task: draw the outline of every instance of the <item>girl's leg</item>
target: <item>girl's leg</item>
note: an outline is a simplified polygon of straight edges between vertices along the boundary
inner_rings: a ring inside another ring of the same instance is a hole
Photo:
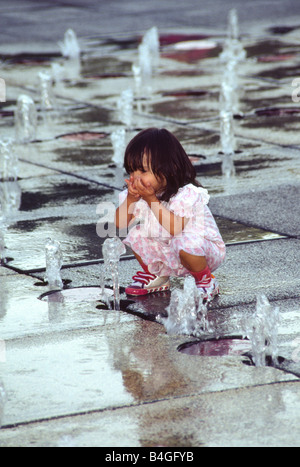
[[[179,252],[181,263],[190,273],[194,277],[197,287],[201,287],[203,282],[210,281],[212,277],[211,272],[207,264],[206,258],[204,256],[200,256],[192,255],[188,253],[183,250]]]
[[[182,265],[191,272],[198,272],[204,270],[207,266],[207,262],[205,256],[198,256],[190,254],[183,250],[180,250],[179,254],[180,260]]]
[[[148,265],[143,262],[142,256],[145,258],[149,258],[149,250],[151,253],[151,248],[153,248],[152,243],[148,238],[140,237],[135,239],[132,234],[131,239],[132,237],[134,241],[129,245],[135,257],[144,271],[138,271],[133,277],[133,282],[124,290],[128,295],[139,296],[151,293],[169,290],[170,286],[169,277],[167,276],[158,276],[149,272]],[[135,252],[136,249],[139,253]]]
[[[203,293],[204,300],[212,300],[219,293],[219,289],[218,285],[207,264],[205,256],[198,256],[190,254],[183,250],[179,250],[179,255],[181,263],[190,273],[194,277],[197,288]]]
[[[133,283],[126,288],[125,291],[128,295],[138,296],[161,291],[169,290],[170,286],[169,277],[166,276],[160,277],[150,273],[148,267],[137,253],[132,250],[137,260],[145,272],[140,271],[135,275],[133,277]]]
[[[143,260],[141,258],[136,252],[132,250],[133,253],[139,263],[145,272],[149,272],[148,267],[148,266],[144,264]]]
[[[195,235],[191,234],[183,235],[179,237],[174,237],[171,241],[171,247],[177,257],[184,268],[191,272],[199,272],[207,267],[213,272],[222,264],[225,258],[225,245],[223,249],[217,245],[205,239],[202,239]]]

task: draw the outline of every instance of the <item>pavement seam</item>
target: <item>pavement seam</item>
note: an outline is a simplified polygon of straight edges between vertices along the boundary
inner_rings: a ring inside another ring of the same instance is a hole
[[[195,393],[164,398],[147,401],[143,401],[142,403],[130,404],[122,406],[109,407],[101,409],[93,409],[75,413],[64,414],[51,417],[47,417],[34,420],[13,423],[1,426],[1,430],[7,430],[32,425],[71,418],[80,417],[88,415],[99,414],[106,412],[113,412],[119,410],[142,407],[148,405],[152,405],[157,403],[164,402],[187,399],[188,398],[195,398],[208,395],[227,393],[231,391],[242,391],[255,388],[286,384],[300,384],[300,380],[294,380],[290,380],[243,386],[244,387],[231,388],[220,390],[205,391],[200,393]]]

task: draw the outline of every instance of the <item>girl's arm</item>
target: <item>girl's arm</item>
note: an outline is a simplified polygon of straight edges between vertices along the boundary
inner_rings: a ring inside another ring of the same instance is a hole
[[[117,209],[115,215],[115,223],[116,227],[120,229],[128,227],[129,223],[133,220],[134,216],[132,213],[134,205],[140,198],[140,196],[136,190],[133,185],[133,180],[130,178],[129,180],[125,180],[128,186],[128,194],[125,200]]]
[[[162,205],[156,197],[152,200],[146,201],[157,219],[162,226],[173,236],[177,235],[183,231],[185,227],[189,220],[183,217],[177,216],[172,212]]]
[[[125,200],[117,209],[115,215],[115,223],[116,227],[120,229],[125,228],[129,225],[130,222],[134,217],[132,213],[133,209],[133,205],[137,200],[133,198],[130,194],[128,194]]]
[[[141,196],[147,203],[160,224],[173,236],[174,236],[182,232],[189,220],[183,217],[177,216],[162,205],[156,196],[155,192],[151,185],[145,186],[141,180],[137,180],[136,186],[138,191]]]

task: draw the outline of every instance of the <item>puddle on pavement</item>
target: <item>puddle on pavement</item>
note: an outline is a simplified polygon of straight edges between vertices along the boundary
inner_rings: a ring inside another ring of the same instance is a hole
[[[224,240],[227,245],[232,244],[244,243],[257,241],[276,240],[274,239],[286,238],[286,237],[276,233],[267,231],[259,228],[248,226],[244,224],[238,222],[215,216],[215,219]]]
[[[111,56],[106,57],[83,57],[81,64],[81,73],[83,77],[88,78],[100,79],[102,78],[114,76],[125,76],[129,73],[133,73],[131,72],[132,63],[128,61],[123,61]]]
[[[276,95],[271,96],[266,94],[266,90],[269,94],[271,89],[262,87],[254,90],[248,89],[245,97],[241,99],[241,105],[245,113],[254,111],[254,114],[257,115],[261,112],[267,111],[268,109],[279,108],[283,108],[283,106],[290,106],[291,102],[291,93],[285,93],[282,90],[276,89]],[[247,116],[247,118],[252,118],[252,114]]]
[[[96,302],[101,301],[101,287],[80,287],[66,290],[56,291],[50,291],[43,294],[38,298],[43,301],[55,303],[69,303],[92,302]],[[109,296],[113,296],[113,290],[106,288],[105,293]]]
[[[168,91],[162,92],[162,96],[167,97],[169,96],[174,97],[199,97],[204,96],[208,94],[208,91],[204,90],[191,89],[189,90],[184,89],[180,90]]]
[[[177,351],[192,356],[211,357],[240,356],[244,358],[241,362],[249,366],[255,366],[252,355],[252,344],[250,340],[240,335],[229,334],[221,331],[220,322],[218,325],[216,320],[215,325],[215,331],[220,337],[211,337],[207,336],[197,340],[185,342],[177,347]],[[69,309],[84,310],[89,303],[94,303],[94,314],[98,310],[109,311],[106,303],[101,300],[101,288],[97,286],[87,286],[57,291],[44,292],[39,298],[42,301],[47,302],[53,318],[55,313],[59,313],[61,306],[65,306]],[[125,289],[120,287],[121,300],[120,301],[120,311],[137,316],[147,321],[157,322],[157,317],[167,317],[167,313],[166,309],[169,305],[171,296],[171,291],[157,293],[139,297],[129,297],[124,294]],[[274,362],[270,356],[266,356],[266,361],[265,366],[273,367],[280,370],[298,377],[300,377],[300,371],[299,362],[296,355],[297,349],[292,354],[292,360],[279,356]],[[296,317],[298,321],[298,312],[289,312],[283,316],[290,326]],[[113,289],[105,287],[106,295],[113,296]],[[286,329],[281,328],[280,335],[285,335]],[[226,326],[228,326],[227,320],[232,320],[231,316],[226,319]],[[282,338],[279,345],[282,349]],[[289,347],[291,346],[290,339],[289,340]],[[218,317],[214,316],[213,321]]]
[[[297,129],[298,121],[297,122],[300,111],[300,108],[294,107],[270,107],[268,108],[263,108],[255,110],[255,116],[241,121],[241,126],[247,128],[251,128],[255,129],[260,128],[276,128],[283,132],[294,131]]]
[[[210,110],[205,104],[202,108],[199,108],[199,102],[192,99],[188,97],[183,97],[181,98],[157,103],[152,105],[150,112],[155,115],[159,115],[165,117],[172,118],[177,121],[186,120],[188,121],[193,120],[198,120],[215,117],[218,115],[218,111],[214,109]]]
[[[102,139],[108,136],[107,135],[106,133],[93,132],[89,131],[81,131],[79,132],[69,133],[60,135],[55,138],[60,138],[69,141],[90,141]]]
[[[185,354],[195,356],[219,356],[242,355],[251,350],[251,343],[249,340],[243,339],[240,337],[232,337],[228,338],[224,338],[207,340],[190,342],[182,344],[177,348],[178,351]]]
[[[121,296],[120,301],[120,310],[139,317],[149,321],[156,321],[156,315],[167,316],[165,309],[169,304],[171,293],[170,291],[158,293],[140,297],[128,297],[124,295],[125,290],[124,287],[120,287],[120,292]],[[91,302],[98,303],[95,309],[102,310],[108,310],[107,304],[101,300],[102,289],[98,286],[85,286],[81,287],[50,291],[44,293],[39,296],[39,300],[45,301],[49,303],[61,303],[65,304],[86,303]],[[113,292],[112,288],[105,287],[105,292],[108,296],[113,297]]]
[[[249,172],[256,171],[264,169],[268,169],[271,167],[275,167],[279,164],[286,160],[290,160],[291,159],[280,157],[282,158],[277,158],[273,156],[269,156],[264,157],[259,154],[253,154],[250,160],[249,158],[235,160],[234,163],[237,176],[238,175]],[[220,161],[212,163],[204,163],[196,164],[195,167],[196,172],[201,182],[201,176],[209,176],[222,175],[222,165]]]
[[[70,306],[80,304],[84,305],[90,303],[95,304],[94,311],[99,310],[111,311],[108,307],[106,300],[102,300],[102,288],[98,286],[84,286],[74,288],[59,290],[48,291],[39,296],[38,299],[49,304],[66,305]],[[121,296],[120,301],[120,311],[127,312],[130,314],[141,317],[147,320],[155,321],[156,313],[154,316],[154,311],[158,313],[157,308],[160,307],[160,309],[168,304],[162,294],[155,294],[154,301],[151,302],[152,306],[156,302],[156,308],[148,308],[149,316],[145,313],[142,313],[140,309],[135,309],[134,307],[136,299],[124,298],[125,289],[120,286],[120,292]],[[105,287],[105,292],[106,296],[113,298],[114,293],[112,288]]]
[[[204,71],[201,69],[184,69],[180,70],[176,69],[174,70],[165,70],[161,72],[161,76],[166,76],[182,78],[187,77],[199,77],[204,75]]]
[[[87,223],[77,224],[72,218],[60,217],[44,218],[17,222],[9,228],[6,239],[7,253],[7,257],[12,258],[8,265],[22,271],[31,271],[43,269],[45,266],[45,243],[47,238],[54,238],[60,241],[63,254],[63,264],[64,266],[97,261],[102,258],[102,245],[105,239],[98,236],[96,229],[96,223]],[[273,240],[285,237],[278,234],[261,229],[247,226],[238,222],[216,217],[216,221],[226,244],[230,245],[248,242]],[[127,255],[132,253],[127,247]]]
[[[57,52],[47,52],[46,54],[40,53],[29,53],[7,54],[0,54],[0,61],[3,61],[7,65],[13,65],[34,66],[42,66],[46,65],[51,62],[52,59],[61,58],[61,54]]]
[[[267,31],[275,35],[284,35],[289,33],[295,30],[300,28],[300,26],[289,26],[283,25],[281,26],[273,26],[267,29]]]
[[[220,335],[219,338],[211,337],[185,342],[177,347],[177,351],[190,356],[211,357],[239,356],[244,357],[241,363],[250,366],[255,366],[252,355],[252,344],[250,340],[239,335]],[[49,319],[56,320],[60,315],[62,307],[68,307],[69,313],[73,306],[75,312],[85,311],[87,314],[94,315],[98,310],[109,311],[106,303],[101,300],[101,287],[92,286],[90,287],[81,287],[43,293],[38,299],[48,303]],[[132,297],[124,299],[124,288],[121,287],[120,311],[137,316],[147,321],[157,322],[157,316],[166,317],[167,315],[166,309],[170,302],[171,292],[169,291],[141,297]],[[289,360],[279,355],[274,362],[270,356],[267,356],[265,366],[272,367],[295,376],[300,377],[300,367],[296,360]],[[114,291],[110,288],[105,288],[106,294],[112,297]],[[94,305],[94,312],[90,311],[86,311],[89,303]]]
[[[79,109],[65,115],[64,124],[73,123],[84,123],[93,124],[97,123],[105,125],[112,121],[113,117],[113,111],[106,109],[102,107],[86,107]]]
[[[288,54],[298,54],[298,45],[293,43],[283,42],[279,40],[275,39],[266,39],[264,40],[257,41],[252,45],[246,45],[245,49],[247,53],[247,58],[255,58],[259,59],[262,57],[273,57],[280,56]]]
[[[263,78],[269,78],[273,80],[279,80],[289,78],[291,79],[291,81],[296,77],[300,75],[300,67],[299,65],[293,66],[288,66],[284,66],[274,67],[264,71],[258,72],[260,73],[255,74],[256,77]]]
[[[202,48],[192,48],[188,50],[166,50],[161,53],[161,57],[189,64],[192,64],[204,59],[213,58],[218,57],[222,50],[222,48],[216,44],[214,47],[206,48],[204,44]]]
[[[157,316],[159,315],[162,317],[167,317],[166,309],[169,305],[171,296],[171,291],[165,291],[163,292],[158,292],[156,293],[138,297],[134,297],[131,302],[127,304],[125,311],[150,321],[157,321]]]
[[[103,239],[99,238],[96,232],[96,224],[75,225],[64,217],[54,217],[28,221],[20,221],[10,228],[6,237],[6,245],[9,257],[14,258],[10,261],[9,265],[21,271],[32,271],[45,268],[45,245],[47,238],[54,238],[60,242],[63,255],[63,266],[96,260],[101,257],[101,243]]]
[[[287,117],[299,114],[300,112],[300,108],[290,107],[272,107],[274,108],[270,108],[260,109],[255,111],[256,115],[260,116],[273,117],[283,117],[287,116]]]
[[[94,167],[101,166],[112,162],[112,151],[110,148],[106,149],[97,144],[93,144],[93,142],[97,142],[100,140],[92,140],[80,147],[69,147],[58,148],[53,151],[57,156],[55,159],[55,162],[61,162],[70,164],[76,167],[79,165],[87,167]],[[108,146],[108,143],[104,144]]]
[[[179,352],[190,356],[207,357],[216,357],[237,356],[244,357],[242,363],[249,366],[255,366],[252,355],[252,345],[250,341],[239,336],[223,336],[217,339],[213,338],[187,342],[180,345],[176,348]],[[272,367],[300,378],[300,365],[281,356],[277,357],[276,362],[271,358],[273,357],[266,355],[265,367]]]
[[[56,183],[46,185],[42,191],[22,191],[22,194],[20,211],[33,211],[39,209],[65,205],[63,206],[74,204],[74,199],[76,199],[76,204],[88,204],[95,205],[103,196],[111,194],[114,192],[112,189],[89,185],[88,183],[73,183],[61,181],[57,181]]]

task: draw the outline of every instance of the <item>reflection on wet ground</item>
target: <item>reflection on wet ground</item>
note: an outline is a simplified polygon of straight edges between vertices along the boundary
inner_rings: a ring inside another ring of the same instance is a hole
[[[50,208],[56,206],[60,206],[72,203],[72,199],[76,199],[76,204],[94,204],[106,194],[112,193],[113,190],[106,189],[82,183],[74,183],[59,181],[55,184],[46,186],[42,191],[22,191],[20,211],[32,211],[44,208]]]
[[[221,233],[224,240],[227,245],[234,244],[251,242],[258,241],[270,240],[274,239],[285,238],[285,237],[274,232],[269,232],[265,230],[245,225],[236,221],[231,221],[227,219],[216,216],[216,221]]]
[[[295,43],[289,43],[285,41],[281,41],[277,39],[262,39],[264,40],[259,40],[255,42],[255,44],[245,46],[247,53],[247,58],[258,58],[258,60],[265,57],[274,57],[278,56],[279,58],[287,54],[291,55],[291,58],[294,58],[295,54],[298,54],[298,45]]]
[[[251,343],[247,340],[240,338],[235,338],[231,337],[226,339],[222,338],[218,340],[206,340],[202,341],[190,342],[186,344],[183,344],[178,347],[178,351],[182,352],[189,355],[198,356],[215,356],[238,355],[242,355],[251,350]]]
[[[44,217],[39,219],[19,221],[9,228],[7,239],[7,256],[11,258],[8,266],[23,271],[33,271],[36,269],[44,269],[45,257],[44,249],[47,238],[54,238],[61,242],[63,254],[63,262],[65,266],[78,263],[102,259],[102,244],[105,239],[98,237],[96,229],[96,220],[92,221],[92,216],[89,223],[81,222],[80,224],[75,221],[73,217]],[[215,217],[222,235],[227,245],[278,239],[284,237],[276,233],[245,225],[241,223],[218,217]],[[55,201],[55,205],[61,205],[64,201],[65,192],[62,192],[62,199],[58,197]],[[39,209],[44,200],[38,196],[35,198],[40,202],[35,209]],[[78,195],[81,191],[75,185],[76,196],[79,203]],[[91,204],[95,210],[94,199],[91,199]],[[30,197],[25,197],[25,201],[30,202]],[[46,197],[49,204],[52,198]],[[66,199],[70,200],[70,193]],[[84,209],[84,203],[81,208]]]
[[[168,338],[156,318],[167,314],[171,291],[129,299],[121,288],[121,312],[107,309],[99,297],[99,284],[103,269],[102,248],[103,240],[95,231],[100,218],[95,209],[100,202],[116,203],[125,173],[112,164],[113,150],[109,136],[121,126],[118,110],[118,98],[121,91],[133,86],[132,64],[136,61],[136,50],[141,37],[106,40],[94,38],[93,43],[82,55],[80,76],[73,80],[65,79],[54,85],[58,108],[47,114],[41,112],[38,95],[32,85],[38,70],[64,60],[57,53],[2,55],[2,70],[12,84],[7,102],[0,104],[0,128],[11,137],[14,133],[14,113],[20,87],[34,97],[38,111],[38,134],[36,142],[18,146],[20,164],[18,183],[22,192],[20,210],[11,218],[5,234],[5,251],[9,262],[1,270],[0,311],[1,339],[5,339],[9,366],[4,378],[9,395],[5,425],[132,405],[202,393],[270,384],[276,381],[294,381],[291,374],[299,376],[299,365],[292,357],[299,327],[299,313],[283,301],[280,341],[286,359],[281,362],[281,373],[270,367],[259,373],[243,364],[241,356],[249,350],[249,342],[235,337],[246,314],[252,315],[252,296],[236,287],[224,291],[225,301],[217,301],[209,311],[209,319],[220,339],[191,342],[189,337]],[[139,127],[167,126],[182,142],[196,169],[198,178],[212,195],[232,194],[245,196],[251,190],[264,187],[269,176],[286,174],[296,181],[299,162],[297,121],[299,106],[291,104],[289,92],[279,83],[297,75],[298,44],[292,40],[281,41],[277,35],[294,31],[287,29],[274,30],[275,39],[244,39],[248,59],[257,58],[240,71],[241,87],[245,86],[245,93],[241,95],[242,114],[235,121],[239,141],[234,157],[236,177],[229,180],[222,178],[219,125],[220,39],[203,35],[161,34],[161,61],[154,77],[152,93],[135,99],[133,126],[125,130],[128,141]],[[274,245],[276,239],[288,243],[288,237],[225,217],[215,217],[226,244],[237,249],[267,242]],[[64,291],[47,293],[47,285],[43,280],[45,268],[45,242],[49,236],[59,240],[63,251]],[[135,266],[131,253],[128,249],[122,267],[125,283]],[[294,152],[282,149],[292,131],[295,139],[288,141]],[[172,287],[182,286],[181,279],[174,279]],[[179,435],[164,442],[172,443],[182,439]],[[102,45],[108,54],[104,56],[97,54]],[[236,301],[234,306],[225,300],[233,296]],[[197,355],[202,361],[196,364],[192,355]],[[195,40],[194,47],[182,43]],[[266,138],[273,144],[266,149]],[[255,284],[253,294],[262,286]],[[102,228],[110,225],[102,219]],[[185,445],[193,441],[184,439]],[[87,288],[80,283],[90,283]]]

